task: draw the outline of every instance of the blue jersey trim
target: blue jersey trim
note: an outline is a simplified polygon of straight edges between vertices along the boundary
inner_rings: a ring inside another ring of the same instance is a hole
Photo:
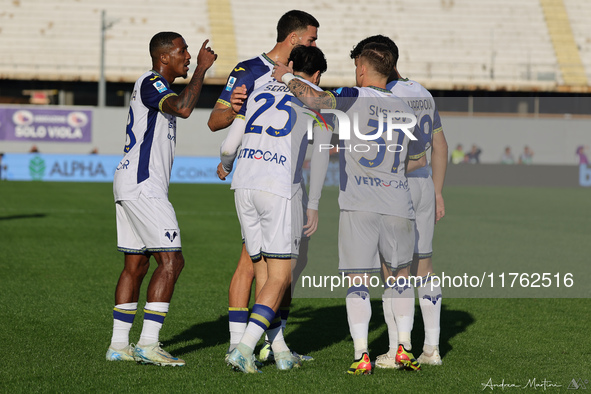
[[[148,113],[147,120],[147,129],[144,135],[143,141],[140,146],[140,151],[138,164],[137,181],[138,184],[144,181],[149,178],[150,174],[149,168],[153,139],[154,139],[155,129],[158,112],[150,108]]]
[[[258,55],[257,57],[238,63],[229,75],[226,85],[222,91],[217,101],[226,105],[230,103],[231,93],[235,87],[245,85],[247,89],[247,96],[254,90],[255,81],[272,70]],[[265,54],[261,55],[272,64],[274,64]]]
[[[302,177],[302,170],[303,164],[306,154],[308,142],[307,134],[305,134],[300,142],[300,145],[296,165],[296,170],[294,174],[293,184],[300,184]]]
[[[345,191],[347,186],[348,176],[345,169],[346,165],[344,140],[339,140],[339,161],[340,183],[340,189],[341,191]]]

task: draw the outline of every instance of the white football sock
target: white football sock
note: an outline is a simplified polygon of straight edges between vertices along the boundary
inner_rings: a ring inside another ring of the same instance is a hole
[[[265,331],[265,329],[256,324],[251,321],[248,324],[240,342],[240,343],[244,345],[250,349],[250,354],[253,353],[257,343]]]
[[[286,344],[284,339],[283,330],[281,326],[279,326],[272,329],[271,328],[266,330],[274,354],[290,350]]]
[[[423,285],[417,288],[418,297],[423,319],[425,335],[424,345],[439,346],[440,327],[440,321],[442,297],[441,286],[432,286],[432,275],[428,275],[423,278]]]
[[[414,295],[414,288],[412,284],[409,280],[403,281],[401,278],[393,288],[393,293],[394,297],[392,301],[393,310],[398,330],[398,342],[403,345],[407,350],[411,350],[411,333],[414,321],[414,308],[415,304]],[[399,282],[403,286],[398,286]]]
[[[147,302],[144,309],[144,321],[140,339],[138,342],[139,347],[159,342],[159,333],[165,317],[168,312],[170,304],[165,302]]]
[[[132,322],[127,322],[119,319],[114,317],[113,324],[113,330],[111,342],[110,347],[117,350],[125,348],[129,345],[129,333],[133,323],[133,317],[137,310],[137,302],[133,303],[127,303],[115,305],[114,314],[117,313],[116,310],[119,310],[127,312],[123,318],[128,318]]]
[[[354,287],[349,288],[346,300],[346,305],[348,321],[351,335],[354,343],[355,355],[354,357],[356,360],[360,358],[364,352],[368,352],[368,330],[372,312],[368,289],[364,286]]]
[[[392,288],[387,288],[382,296],[383,304],[382,303],[384,317],[388,330],[389,345],[389,349],[388,353],[391,357],[395,357],[397,351],[398,345],[398,329],[396,324],[395,317],[393,312],[392,301],[394,296]]]
[[[241,339],[245,331],[247,326],[247,322],[229,322],[230,340],[230,346],[228,351],[231,352],[237,346]]]

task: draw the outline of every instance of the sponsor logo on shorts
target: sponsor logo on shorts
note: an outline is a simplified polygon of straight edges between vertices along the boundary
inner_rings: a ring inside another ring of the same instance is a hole
[[[170,240],[170,242],[173,242],[178,235],[178,233],[176,230],[168,229],[166,230],[164,236]]]

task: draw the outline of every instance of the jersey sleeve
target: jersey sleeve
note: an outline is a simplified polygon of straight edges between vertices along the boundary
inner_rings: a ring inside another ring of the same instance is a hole
[[[329,163],[329,153],[328,149],[321,149],[321,146],[330,144],[332,135],[331,130],[327,130],[323,125],[321,126],[314,127],[313,131],[314,135],[314,140],[310,164],[310,174],[309,197],[307,208],[317,210],[319,206],[319,201],[321,197],[321,192],[326,176]]]
[[[435,109],[433,123],[433,134],[443,131],[440,116],[437,109]]]
[[[155,75],[151,78],[145,78],[141,86],[141,99],[144,105],[149,108],[155,109],[162,112],[162,104],[169,97],[178,95],[175,92],[171,90],[166,80],[164,80],[160,75]]]
[[[242,137],[244,133],[245,123],[244,118],[237,118],[232,124],[229,132],[226,138],[223,142],[220,148],[220,159],[225,171],[229,173],[232,171],[235,158],[236,158],[238,149],[242,142]]]
[[[413,160],[417,160],[424,156],[426,152],[430,147],[430,141],[428,141],[421,129],[417,124],[414,128],[413,134],[418,140],[410,140],[408,146],[408,155],[409,159]]]
[[[217,102],[229,107],[231,106],[230,102],[231,94],[233,90],[236,86],[240,86],[245,85],[247,89],[247,94],[250,94],[254,88],[254,77],[249,67],[248,67],[242,62],[238,63],[229,76],[226,84],[224,88],[217,101]]]
[[[359,96],[359,90],[356,88],[343,87],[333,90],[327,92],[332,96],[333,100],[333,104],[332,108],[345,112],[354,104],[356,100]]]

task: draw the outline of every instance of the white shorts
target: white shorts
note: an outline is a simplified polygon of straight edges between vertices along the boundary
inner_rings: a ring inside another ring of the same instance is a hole
[[[368,212],[341,210],[339,226],[339,271],[346,273],[378,273],[381,268],[378,253],[382,255],[387,264],[394,270],[406,267],[412,262],[414,239],[414,220],[399,217]]]
[[[299,249],[299,239],[296,245],[292,239],[292,208],[301,207],[301,203],[292,204],[291,200],[268,192],[250,189],[235,189],[235,204],[246,249],[254,262],[263,257],[278,259],[291,259],[293,254]],[[300,211],[299,217],[303,216]]]
[[[168,200],[156,198],[148,198],[141,194],[137,200],[124,200],[116,202],[116,216],[117,228],[118,250],[129,254],[144,254],[148,252],[158,252],[181,251],[181,242],[180,231],[173,206]]]
[[[301,197],[300,199],[302,207],[302,223],[305,224],[307,223],[307,208],[309,199],[308,196],[306,189],[306,185],[305,184],[303,176],[302,179],[300,183],[301,187],[300,189],[301,191]],[[303,225],[302,228],[302,232],[301,237],[304,238],[308,238],[310,237],[304,235],[303,232]]]
[[[435,194],[433,181],[431,177],[425,178],[419,178],[409,177],[408,180],[414,210],[416,215],[415,232],[415,242],[414,253],[419,259],[430,258],[433,252],[432,245],[435,223]]]
[[[305,189],[300,188],[298,192],[292,197],[291,202],[292,222],[291,220],[292,248],[292,258],[298,258],[301,238],[308,238],[303,233],[303,225],[307,220],[306,209],[303,207],[307,206],[307,195]]]

